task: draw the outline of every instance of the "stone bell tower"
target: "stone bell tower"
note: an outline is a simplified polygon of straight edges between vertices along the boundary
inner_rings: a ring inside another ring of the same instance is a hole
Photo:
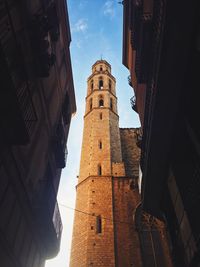
[[[117,100],[115,87],[116,81],[111,72],[111,67],[109,63],[104,60],[98,60],[92,67],[92,73],[89,77],[87,83],[86,109],[84,119],[84,129],[83,136],[79,178],[77,188],[76,208],[73,233],[70,267],[86,267],[91,266],[95,267],[99,266],[104,267],[129,267],[134,266],[141,267],[141,260],[138,235],[133,224],[133,213],[139,202],[138,181],[139,169],[139,149],[136,144],[139,129],[119,129],[119,118],[117,110]]]

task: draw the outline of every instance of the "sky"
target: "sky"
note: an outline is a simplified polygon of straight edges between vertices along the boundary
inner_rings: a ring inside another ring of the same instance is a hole
[[[118,111],[120,119],[119,122],[121,128],[140,127],[138,116],[131,108],[130,99],[133,95],[133,90],[128,84],[127,78],[129,74],[128,70],[122,65],[122,38],[123,16],[123,7],[119,0],[67,0],[72,42],[70,46],[73,76],[76,97],[77,111],[72,120],[67,144],[68,150],[68,154],[66,167],[62,173],[58,195],[57,197],[63,225],[63,229],[60,252],[57,257],[51,260],[47,261],[45,267],[69,267],[70,252],[73,222],[74,211],[76,192],[75,187],[78,181],[81,148],[83,127],[83,119],[85,108],[85,99],[87,86],[86,82],[91,72],[91,66],[98,60],[102,58],[110,63],[112,67],[112,73],[116,80],[116,91],[118,99]]]

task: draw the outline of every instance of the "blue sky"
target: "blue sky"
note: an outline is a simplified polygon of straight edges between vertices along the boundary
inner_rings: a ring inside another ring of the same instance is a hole
[[[58,195],[58,201],[63,224],[63,232],[60,252],[56,258],[47,262],[45,267],[69,267],[69,262],[71,241],[73,220],[73,208],[75,204],[75,186],[78,182],[76,177],[79,173],[79,167],[81,148],[83,124],[83,117],[85,109],[85,100],[87,84],[86,85],[87,78],[91,73],[91,66],[102,57],[110,63],[112,67],[112,73],[115,77],[117,82],[116,86],[118,101],[118,111],[120,118],[120,127],[139,127],[139,120],[137,115],[131,108],[130,103],[130,99],[133,95],[133,89],[128,85],[127,78],[129,74],[127,69],[122,64],[122,30],[123,22],[122,18],[123,12],[123,6],[117,2],[121,0],[68,0],[68,9],[71,31],[72,41],[70,47],[77,106],[77,113],[72,119],[68,142],[68,156],[66,168],[63,170]]]

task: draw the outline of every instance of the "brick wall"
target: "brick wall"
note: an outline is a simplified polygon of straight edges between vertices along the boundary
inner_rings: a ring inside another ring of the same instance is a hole
[[[81,212],[75,212],[74,228],[73,235],[70,267],[75,267],[98,266],[115,267],[114,246],[114,231],[113,220],[112,197],[112,181],[111,177],[103,176],[99,177],[91,176],[77,186],[77,192],[76,209],[83,211]],[[101,233],[97,233],[97,216],[101,216],[102,222],[102,229]]]
[[[141,267],[142,265],[140,251],[140,247],[138,235],[133,220],[133,214],[135,209],[140,201],[140,197],[138,189],[131,189],[131,184],[134,179],[122,177],[120,178],[113,178],[113,192],[114,197],[113,202],[113,207],[115,226],[115,236],[116,252],[115,250],[116,258],[116,263],[117,261],[116,267]]]
[[[134,176],[139,176],[138,170],[139,170],[140,150],[137,146],[136,143],[137,142],[136,135],[138,129],[136,128],[120,128],[121,147],[122,149],[122,156],[125,166],[126,176],[131,176],[136,175]]]

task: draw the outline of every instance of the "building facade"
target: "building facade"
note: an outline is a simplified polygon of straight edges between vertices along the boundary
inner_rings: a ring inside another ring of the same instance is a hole
[[[138,174],[139,150],[135,143],[129,140],[136,140],[137,129],[119,129],[119,118],[117,110],[117,101],[115,87],[116,80],[111,73],[111,66],[104,60],[99,60],[92,67],[92,73],[88,79],[87,85],[86,109],[84,119],[84,127],[79,178],[77,188],[76,210],[79,210],[83,212],[75,212],[74,226],[71,255],[71,260],[70,267],[81,266],[107,266],[111,267],[118,266],[141,266],[140,254],[138,246],[138,240],[132,223],[132,215],[135,208],[139,202],[138,181]],[[135,251],[135,259],[131,252],[135,242],[137,248]],[[130,234],[134,239],[128,238]]]
[[[137,207],[140,203],[140,196],[138,187],[140,151],[137,145],[140,129],[136,128],[126,129],[119,129],[119,118],[117,110],[117,100],[115,86],[116,82],[111,73],[111,66],[104,60],[99,60],[92,67],[92,73],[88,79],[87,84],[86,109],[84,119],[84,126],[80,170],[77,187],[76,209],[75,213],[72,243],[70,267],[78,267],[94,266],[109,267],[154,266],[147,263],[155,260],[152,248],[160,255],[162,249],[159,251],[155,248],[153,243],[158,241],[157,237],[153,235],[154,241],[148,244],[145,240],[147,235],[152,233],[152,229],[147,229],[139,224],[137,230],[133,222]],[[158,228],[154,223],[154,229],[153,233],[156,233],[162,241],[163,237],[159,233],[164,233],[164,229]],[[171,266],[164,254],[162,264],[162,266]],[[144,257],[148,257],[148,262],[144,263]],[[141,247],[145,249],[145,254],[141,251]],[[146,247],[140,245],[142,241]]]
[[[69,47],[71,41],[66,1],[44,1],[40,0],[34,1],[2,1],[0,3],[0,104],[0,231],[0,267],[43,267],[46,259],[54,257],[59,252],[62,224],[56,198],[62,169],[66,163],[67,149],[66,145],[71,118],[76,109],[74,90]]]
[[[200,134],[198,121],[199,107],[197,99],[198,89],[198,71],[200,67],[199,24],[199,1],[191,1],[189,5],[187,1],[154,0],[150,1],[144,0],[140,1],[124,0],[123,64],[130,70],[129,83],[134,88],[133,109],[139,114],[142,126],[141,158],[140,163],[142,171],[142,209],[149,214],[165,221],[171,241],[170,249],[174,266],[181,267],[200,266],[200,242],[199,219],[197,215],[197,210],[200,203],[199,194],[200,190],[199,155]]]

